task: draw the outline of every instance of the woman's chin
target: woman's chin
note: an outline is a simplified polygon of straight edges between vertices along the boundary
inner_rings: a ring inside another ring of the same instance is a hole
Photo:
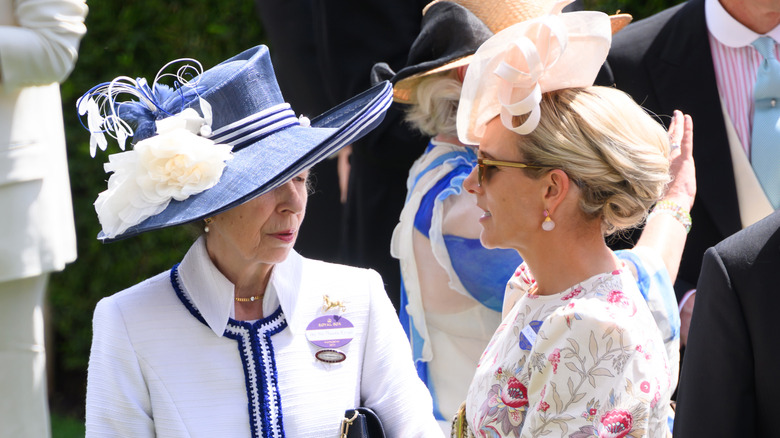
[[[276,264],[284,262],[288,257],[293,248],[293,245],[285,245],[287,246],[278,247],[266,250],[260,258],[264,263],[269,264]]]
[[[494,249],[499,248],[498,244],[495,241],[484,229],[480,235],[480,241],[483,247],[487,248],[488,249]]]

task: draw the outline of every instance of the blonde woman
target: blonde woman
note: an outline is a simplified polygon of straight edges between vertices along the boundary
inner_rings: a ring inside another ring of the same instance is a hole
[[[475,195],[462,189],[463,181],[477,163],[476,147],[458,141],[456,125],[459,99],[467,66],[478,47],[493,35],[491,28],[503,26],[486,16],[487,25],[465,7],[451,2],[435,2],[426,8],[421,32],[410,52],[408,66],[393,74],[386,65],[378,64],[374,72],[394,82],[394,100],[407,104],[407,121],[432,138],[429,145],[410,170],[407,199],[392,241],[392,254],[400,260],[403,281],[401,318],[413,347],[418,373],[428,386],[434,401],[434,413],[448,431],[453,416],[466,396],[478,359],[502,320],[502,307],[516,298],[513,293],[504,296],[505,285],[522,261],[517,251],[509,248],[486,248],[479,242],[481,209],[477,207]],[[662,333],[676,375],[679,323],[672,284],[685,238],[674,233],[680,224],[672,224],[672,233],[652,231],[668,218],[658,217],[644,230],[642,244],[630,251],[616,252],[632,271]],[[669,189],[671,194],[694,181],[692,162],[680,157],[675,184]],[[672,120],[672,136],[680,143],[684,132],[684,118],[679,115]],[[515,13],[530,13],[535,2],[515,3]],[[692,198],[681,197],[684,204],[690,205]]]
[[[458,135],[463,143],[479,144],[477,166],[463,183],[482,211],[480,241],[488,248],[513,248],[525,259],[506,287],[504,319],[482,355],[464,406],[469,432],[476,436],[648,436],[659,437],[668,435],[669,401],[677,380],[676,365],[629,266],[608,248],[604,237],[641,224],[652,206],[661,199],[638,246],[652,245],[670,260],[679,260],[679,247],[648,239],[654,235],[683,240],[691,219],[687,216],[696,186],[677,183],[668,190],[671,158],[676,166],[691,166],[691,120],[678,113],[669,134],[625,94],[617,90],[590,86],[610,46],[609,17],[596,11],[544,16],[506,29],[482,44],[466,74],[458,115]]]

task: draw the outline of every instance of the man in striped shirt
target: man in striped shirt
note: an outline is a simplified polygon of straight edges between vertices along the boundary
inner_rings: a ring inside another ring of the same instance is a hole
[[[608,60],[597,81],[604,85],[614,85],[632,95],[635,100],[666,123],[675,108],[692,115],[694,123],[694,157],[697,168],[697,195],[691,214],[694,224],[688,237],[675,287],[681,306],[682,327],[681,342],[685,343],[695,289],[705,250],[732,234],[768,215],[774,210],[756,177],[750,164],[753,93],[757,70],[763,58],[751,44],[758,37],[766,35],[780,41],[780,0],[691,0],[630,25],[614,37]]]

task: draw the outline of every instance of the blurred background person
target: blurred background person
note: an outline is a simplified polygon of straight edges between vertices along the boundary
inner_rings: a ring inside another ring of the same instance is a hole
[[[674,433],[675,437],[696,437],[773,436],[777,427],[774,421],[778,406],[777,397],[780,387],[776,374],[777,364],[780,359],[777,347],[778,331],[775,311],[780,305],[780,296],[777,292],[777,273],[780,266],[780,211],[775,213],[726,239],[705,253],[697,289],[699,297],[694,311],[678,393]],[[725,393],[735,409],[722,409],[722,398]]]
[[[780,38],[780,3],[743,0],[691,0],[630,25],[614,38],[606,66],[596,83],[616,86],[629,94],[651,113],[666,116],[678,109],[691,115],[696,122],[695,136],[698,144],[707,146],[695,148],[694,156],[697,166],[697,198],[690,215],[696,224],[689,235],[675,288],[683,310],[681,341],[685,344],[693,299],[689,299],[695,291],[704,251],[728,236],[768,215],[780,205],[780,139],[777,127],[772,133],[756,135],[754,119],[756,108],[754,93],[759,70],[767,68],[768,62],[753,44],[765,34],[772,39],[768,52],[778,56],[777,42]],[[780,66],[771,70],[775,76],[774,99],[780,99]],[[775,121],[766,125],[776,126],[780,117],[780,108],[766,115]],[[770,178],[763,180],[756,166]],[[768,104],[772,98],[758,96]]]
[[[46,357],[44,345],[44,299],[49,273],[62,270],[66,264],[76,259],[76,239],[70,189],[59,85],[69,75],[75,64],[79,43],[86,31],[84,23],[88,8],[83,0],[55,0],[44,2],[29,0],[0,0],[0,209],[3,213],[0,219],[0,437],[45,437],[50,435],[47,392]]]
[[[444,430],[449,430],[452,417],[464,399],[478,359],[499,323],[504,285],[522,260],[515,250],[507,249],[486,249],[479,242],[479,210],[474,196],[462,190],[463,181],[476,163],[475,148],[458,142],[455,117],[460,96],[462,76],[475,50],[494,33],[465,7],[449,2],[439,2],[426,8],[420,34],[411,49],[407,65],[395,75],[386,63],[374,67],[374,75],[391,78],[394,85],[394,100],[407,105],[406,121],[431,139],[428,146],[409,171],[407,199],[393,235],[391,252],[400,262],[402,277],[400,320],[410,338],[418,373],[429,389],[434,400],[434,411]]]
[[[389,250],[392,233],[403,205],[406,193],[405,184],[409,168],[426,146],[427,138],[403,121],[403,109],[394,104],[389,110],[382,125],[341,152],[342,168],[340,178],[346,182],[346,194],[341,194],[344,204],[341,239],[342,262],[350,265],[373,268],[382,275],[388,294],[396,309],[400,309],[400,273],[397,261],[391,256]],[[329,0],[314,0],[316,38],[320,41],[320,69],[330,101],[337,102],[368,87],[371,82],[371,67],[378,62],[386,62],[394,68],[402,67],[408,55],[411,44],[419,33],[422,10],[428,0],[352,0],[336,2]]]

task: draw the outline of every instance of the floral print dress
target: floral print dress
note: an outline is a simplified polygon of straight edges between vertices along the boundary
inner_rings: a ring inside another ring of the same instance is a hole
[[[497,330],[481,358],[467,396],[466,415],[472,433],[477,437],[522,437],[557,436],[577,438],[592,437],[664,437],[668,435],[669,402],[675,382],[660,332],[631,274],[625,269],[594,276],[561,293],[543,296],[534,295],[535,282],[526,264],[521,264],[507,285],[508,289],[520,289],[523,293]]]

